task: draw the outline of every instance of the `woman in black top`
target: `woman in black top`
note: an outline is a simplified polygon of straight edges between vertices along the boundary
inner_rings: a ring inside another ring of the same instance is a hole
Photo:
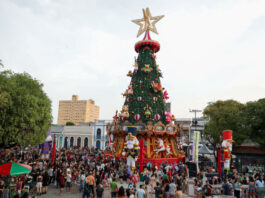
[[[47,171],[45,171],[43,175],[43,193],[46,194],[48,189],[49,177],[49,176]]]
[[[123,186],[121,186],[118,191],[118,198],[124,198],[125,196],[125,191]]]
[[[181,198],[182,196],[182,183],[180,179],[178,178],[176,182],[177,192],[176,191],[177,198]]]

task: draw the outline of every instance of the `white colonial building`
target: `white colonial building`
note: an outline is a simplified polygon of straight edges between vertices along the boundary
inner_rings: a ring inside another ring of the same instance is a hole
[[[52,139],[54,135],[55,137],[56,135],[56,147],[59,148],[65,147],[66,148],[77,146],[82,147],[87,146],[91,148],[92,147],[98,148],[104,150],[106,145],[106,141],[108,143],[109,140],[107,136],[106,128],[107,124],[113,122],[110,120],[98,120],[98,121],[86,123],[79,123],[81,124],[75,126],[71,126],[55,125],[51,127],[51,131]]]
[[[76,126],[64,126],[64,128],[62,132],[64,138],[63,147],[70,147],[77,146],[82,147],[86,146],[91,147],[93,146],[93,128],[92,123],[91,125],[87,125],[83,126],[80,125]]]
[[[92,123],[90,124],[93,124],[93,146],[99,149],[100,149],[104,150],[106,146],[106,142],[110,141],[108,140],[106,128],[107,124],[112,122],[112,120],[99,120]]]

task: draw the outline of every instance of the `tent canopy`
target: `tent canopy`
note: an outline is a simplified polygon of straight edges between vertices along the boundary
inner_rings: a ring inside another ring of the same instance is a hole
[[[199,150],[199,154],[214,154],[211,152],[210,151],[206,146],[204,143],[203,145]]]
[[[8,162],[10,163],[7,163],[0,165],[0,175],[11,175],[9,176],[21,175],[26,174],[31,172],[31,167],[27,165],[17,163],[13,162]]]

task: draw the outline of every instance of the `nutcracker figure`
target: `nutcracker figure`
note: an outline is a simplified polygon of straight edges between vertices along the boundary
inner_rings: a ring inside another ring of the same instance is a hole
[[[135,161],[137,161],[138,155],[139,146],[139,142],[137,138],[136,139],[136,134],[137,128],[135,127],[128,127],[128,133],[125,139],[124,150],[123,155],[127,157],[127,166],[132,167],[130,168],[135,169]]]
[[[230,164],[232,148],[232,142],[234,142],[232,138],[232,130],[225,130],[225,132],[224,130],[222,134],[223,136],[223,140],[222,145],[224,152],[223,163],[224,161],[224,170],[227,170],[227,172],[230,168]]]

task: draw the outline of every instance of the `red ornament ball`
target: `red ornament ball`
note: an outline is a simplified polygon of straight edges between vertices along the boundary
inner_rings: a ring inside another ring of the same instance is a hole
[[[159,114],[155,114],[154,118],[155,116],[155,120],[157,120],[157,121],[161,119],[161,116]]]
[[[138,119],[139,121],[141,117],[140,114],[135,114],[134,119],[138,121]]]
[[[142,97],[140,96],[138,96],[137,99],[137,101],[142,101]]]
[[[128,98],[127,97],[126,102],[130,102],[130,99]]]
[[[157,101],[157,97],[153,97],[153,100],[156,101]]]

